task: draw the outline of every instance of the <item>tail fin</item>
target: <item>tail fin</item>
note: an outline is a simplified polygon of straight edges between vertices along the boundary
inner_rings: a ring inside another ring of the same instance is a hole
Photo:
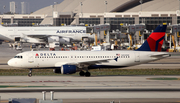
[[[166,30],[167,26],[166,24],[162,24],[164,25],[159,25],[151,34],[148,38],[142,45],[141,47],[136,50],[138,51],[161,51],[161,48],[163,43]]]

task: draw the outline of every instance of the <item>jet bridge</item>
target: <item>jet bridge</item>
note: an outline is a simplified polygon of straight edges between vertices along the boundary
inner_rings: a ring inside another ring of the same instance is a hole
[[[128,25],[120,24],[121,26],[121,33],[124,34],[128,35],[129,41],[129,48],[127,49],[134,49],[132,48],[133,44],[133,37],[134,39],[134,44],[138,44],[136,42],[136,38],[140,39],[139,38],[139,35],[135,35],[136,33],[140,31],[144,31],[145,29],[145,24],[138,24]],[[136,46],[135,48],[137,48]]]
[[[103,31],[107,31],[106,40],[107,41],[109,41],[109,35],[110,25],[108,24],[99,24],[101,25],[88,26],[86,31],[88,31],[86,32],[92,34],[90,35],[95,34],[95,45],[98,45],[98,42],[100,42],[100,32]]]
[[[180,24],[177,24],[173,25],[169,25],[167,28],[166,33],[165,40],[168,41],[168,36],[169,38],[169,49],[170,47],[169,52],[177,52],[177,50],[180,50],[179,43],[177,42],[180,42],[180,40],[177,39],[180,39],[180,34],[179,36],[180,28]],[[175,47],[172,47],[171,43],[173,43],[173,46]]]

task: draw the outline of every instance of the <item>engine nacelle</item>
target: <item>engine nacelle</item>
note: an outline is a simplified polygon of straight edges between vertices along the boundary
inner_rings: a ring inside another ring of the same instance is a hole
[[[47,39],[48,43],[59,42],[61,44],[66,44],[70,45],[72,40],[71,38],[60,38],[57,36],[50,36],[52,37],[48,37],[48,41]]]
[[[71,74],[76,73],[77,67],[74,65],[64,65],[62,66],[61,67],[61,74]]]
[[[59,42],[62,44],[71,44],[71,41],[73,41],[69,38],[59,38]]]
[[[57,36],[50,36],[52,37],[48,37],[48,43],[59,42],[60,40],[61,39]]]

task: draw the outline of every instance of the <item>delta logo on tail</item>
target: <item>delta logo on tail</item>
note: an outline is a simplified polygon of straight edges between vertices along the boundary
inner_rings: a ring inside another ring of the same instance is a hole
[[[138,51],[161,51],[161,49],[164,39],[167,26],[166,24],[162,24],[164,25],[159,25],[151,34],[148,38],[139,49],[136,50]]]

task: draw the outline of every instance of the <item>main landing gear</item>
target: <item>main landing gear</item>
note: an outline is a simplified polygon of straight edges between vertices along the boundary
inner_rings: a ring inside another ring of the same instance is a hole
[[[87,71],[86,72],[82,71],[80,71],[79,74],[80,76],[84,76],[89,77],[91,76],[91,73]]]
[[[28,76],[31,77],[32,75],[32,69],[29,69],[29,71]]]

